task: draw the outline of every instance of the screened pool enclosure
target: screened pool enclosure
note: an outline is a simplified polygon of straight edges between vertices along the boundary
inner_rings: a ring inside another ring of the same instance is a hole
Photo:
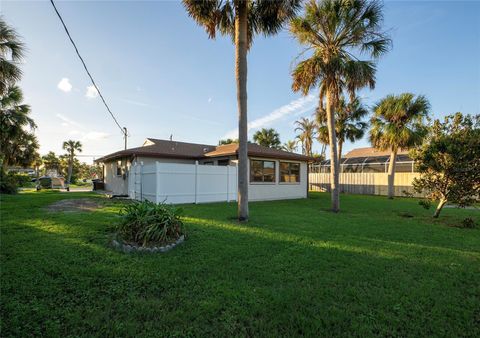
[[[341,159],[340,170],[341,173],[386,173],[388,170],[390,156],[367,156],[363,157],[347,157]],[[414,162],[407,154],[398,154],[396,160],[396,173],[411,173],[415,172]],[[310,173],[330,173],[330,160],[325,160],[318,164],[314,164],[310,165]]]

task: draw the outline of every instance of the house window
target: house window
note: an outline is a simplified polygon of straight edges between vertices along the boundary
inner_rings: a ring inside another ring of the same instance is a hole
[[[122,176],[124,172],[124,170],[122,166],[122,161],[120,160],[117,161],[116,171],[116,175],[118,176]]]
[[[206,161],[202,164],[207,165],[214,165],[214,162],[212,161]]]
[[[300,182],[300,164],[298,163],[286,162],[280,162],[280,182],[292,183],[296,183]]]
[[[250,182],[275,182],[275,161],[251,160],[250,163]]]

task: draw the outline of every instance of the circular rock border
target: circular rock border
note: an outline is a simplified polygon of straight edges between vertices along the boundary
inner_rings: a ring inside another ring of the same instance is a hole
[[[168,251],[172,249],[176,246],[184,242],[186,236],[182,235],[174,242],[163,246],[144,247],[133,244],[124,243],[114,238],[111,243],[114,248],[125,253],[132,253],[136,252],[141,253],[159,253],[159,252],[163,253]]]

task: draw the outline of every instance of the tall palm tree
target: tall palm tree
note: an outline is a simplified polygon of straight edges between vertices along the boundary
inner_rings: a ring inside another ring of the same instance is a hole
[[[213,0],[209,1],[183,0],[183,4],[189,14],[198,24],[203,26],[211,39],[215,38],[217,31],[224,35],[230,35],[235,45],[235,72],[237,88],[238,119],[239,123],[238,176],[238,220],[243,221],[248,221],[248,162],[247,145],[248,141],[247,116],[247,52],[252,44],[254,34],[273,35],[280,31],[284,23],[293,17],[300,6],[301,0],[278,0],[274,1],[264,0]]]
[[[386,52],[390,44],[390,39],[380,30],[382,21],[382,5],[379,1],[355,0],[346,1],[342,0],[311,0],[306,6],[304,15],[291,21],[290,31],[296,38],[300,44],[305,45],[306,49],[301,55],[307,52],[311,53],[310,57],[298,63],[292,73],[293,80],[292,88],[295,92],[300,91],[305,95],[314,87],[319,86],[319,105],[323,107],[323,100],[326,99],[326,112],[331,164],[331,189],[332,209],[335,213],[339,211],[339,186],[337,142],[336,138],[334,109],[341,94],[346,89],[352,98],[358,89],[367,86],[374,88],[376,66],[373,60],[359,61],[362,54],[374,60]]]
[[[76,151],[77,152],[82,152],[82,144],[78,141],[69,140],[64,142],[62,148],[67,151],[68,161],[68,170],[67,185],[69,185],[71,180],[72,173],[74,160]]]
[[[427,132],[424,121],[427,116],[430,109],[430,104],[426,97],[422,95],[416,96],[410,93],[405,93],[398,95],[388,95],[373,107],[374,115],[371,120],[370,140],[373,146],[382,150],[390,150],[391,153],[389,162],[388,177],[388,198],[392,199],[394,196],[394,180],[396,159],[398,150],[403,149],[407,149],[420,144]]]
[[[339,100],[335,110],[335,127],[338,144],[338,158],[340,163],[342,156],[343,145],[347,139],[351,142],[355,142],[363,137],[368,126],[368,125],[363,119],[368,113],[367,108],[361,103],[360,99],[356,98],[347,104],[345,97],[341,97]],[[324,108],[318,107],[315,114],[317,125],[318,134],[317,138],[321,143],[328,144],[328,131],[326,114]]]
[[[24,145],[27,140],[32,140],[26,128],[34,129],[36,126],[35,122],[29,117],[30,111],[30,106],[22,103],[23,99],[23,95],[21,89],[16,86],[9,86],[0,96],[0,147],[2,155],[2,168],[4,169],[9,165],[17,163],[17,160],[23,156],[21,152],[25,149]],[[39,145],[37,142],[29,142],[31,146]]]
[[[4,20],[0,16],[0,94],[4,94],[9,86],[13,85],[16,81],[20,80],[22,73],[17,64],[23,59],[24,50],[24,46],[16,32],[12,28],[8,26]]]
[[[283,150],[285,151],[292,152],[296,152],[297,148],[297,141],[293,140],[287,140],[282,147]]]
[[[267,128],[262,128],[262,129],[256,132],[253,136],[253,138],[254,142],[260,145],[271,148],[280,149],[281,147],[281,143],[279,133],[275,131],[276,130],[272,128],[266,129]]]
[[[298,140],[302,143],[302,153],[308,156],[312,156],[312,152],[313,140],[316,135],[316,125],[314,121],[304,117],[299,120],[295,121],[296,126],[295,131],[300,133],[297,136]]]

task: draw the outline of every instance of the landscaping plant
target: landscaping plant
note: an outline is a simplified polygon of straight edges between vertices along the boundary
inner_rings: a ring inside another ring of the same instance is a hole
[[[149,201],[135,202],[127,205],[120,211],[121,220],[117,228],[118,236],[125,241],[135,243],[139,245],[146,246],[155,243],[165,244],[174,241],[184,234],[185,232],[182,220],[180,219],[181,209],[177,208],[172,205],[168,205],[164,203],[157,204]]]
[[[426,192],[429,200],[439,202],[433,217],[437,218],[446,202],[451,202],[463,207],[473,204],[480,197],[480,115],[473,116],[458,114],[447,116],[443,122],[436,120],[429,129],[429,134],[424,144],[411,152],[411,157],[415,161],[417,170],[420,174],[419,178],[414,179],[413,183],[414,189],[418,192]]]

